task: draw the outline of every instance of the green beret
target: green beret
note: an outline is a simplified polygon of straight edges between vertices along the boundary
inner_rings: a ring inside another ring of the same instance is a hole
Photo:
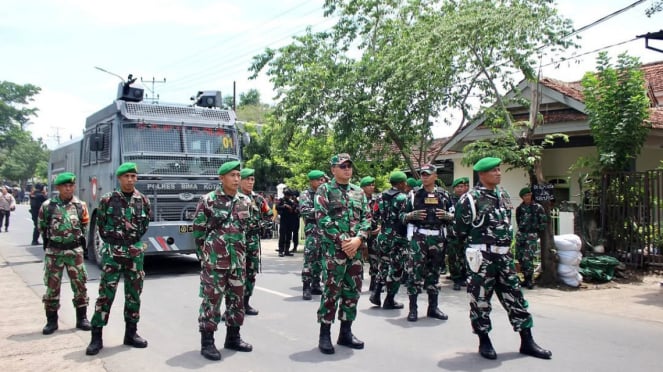
[[[54,182],[55,186],[68,183],[75,183],[76,179],[76,175],[70,172],[63,172],[65,173],[60,173],[56,178]]]
[[[420,179],[418,180],[416,180],[415,188],[416,187],[421,187],[423,185],[423,181]]]
[[[375,183],[375,178],[368,176],[365,177],[363,177],[360,182],[360,187],[364,187]]]
[[[462,177],[455,179],[452,184],[452,188],[457,186],[460,184],[468,184],[469,186],[469,178],[467,177]]]
[[[240,168],[240,161],[229,161],[220,166],[217,173],[220,175],[224,175],[235,169],[239,170]]]
[[[411,178],[407,178],[406,181],[407,185],[411,187],[416,187],[417,185],[417,180],[414,180],[416,179],[409,177]]]
[[[401,171],[395,171],[390,174],[389,179],[390,183],[394,184],[407,181],[407,177],[405,173]]]
[[[492,157],[485,157],[476,162],[473,168],[474,171],[479,172],[485,172],[491,170],[496,167],[500,165],[502,161],[500,158]]]
[[[240,177],[243,179],[250,177],[248,176],[253,176],[255,172],[255,170],[250,168],[243,168],[240,172]]]
[[[311,180],[316,180],[321,178],[325,176],[325,173],[319,170],[311,170],[307,175],[308,179]]]
[[[531,193],[531,189],[528,187],[523,187],[519,192],[519,196],[521,197],[527,194]]]
[[[116,171],[116,176],[120,176],[127,173],[138,173],[137,170],[137,166],[135,163],[131,162],[125,162],[118,167]]]

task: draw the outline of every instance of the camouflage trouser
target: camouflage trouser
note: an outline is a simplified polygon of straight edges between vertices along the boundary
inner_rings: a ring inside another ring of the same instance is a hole
[[[99,295],[96,301],[94,314],[91,321],[92,327],[102,327],[107,325],[110,312],[121,275],[124,279],[124,292],[125,296],[124,311],[124,320],[128,323],[138,323],[140,316],[140,309],[141,303],[140,296],[142,292],[145,274],[143,269],[144,259],[144,253],[141,252],[138,256],[130,257],[113,256],[108,253],[111,249],[104,249],[102,256],[102,271],[99,286]]]
[[[400,287],[405,266],[408,259],[408,242],[406,238],[396,235],[379,235],[383,238],[380,245],[381,251],[380,279],[382,283],[386,284],[387,293],[392,294],[396,294]]]
[[[199,311],[199,330],[213,332],[217,330],[217,326],[221,320],[221,315],[220,308],[222,297],[225,297],[226,308],[225,317],[225,322],[226,326],[239,326],[243,325],[244,317],[244,304],[243,300],[244,292],[244,274],[242,268],[232,269],[213,269],[207,265],[203,265],[200,274],[201,289],[199,296],[203,299]]]
[[[516,332],[532,327],[533,323],[532,317],[527,310],[528,304],[522,293],[511,254],[499,254],[482,252],[483,261],[477,273],[470,271],[471,278],[467,290],[470,297],[470,314],[471,324],[475,334],[489,333],[492,328],[490,317],[491,309],[491,298],[494,291],[505,310],[513,327]]]
[[[534,272],[534,264],[533,264],[535,255],[538,248],[538,233],[524,233],[518,232],[516,236],[516,258],[520,264],[520,269],[524,276],[532,276]]]
[[[456,283],[465,281],[468,275],[468,271],[465,254],[465,246],[457,238],[448,238],[447,243],[447,256],[451,278]]]
[[[359,249],[353,258],[348,258],[342,250],[332,245],[330,249],[326,250],[323,272],[323,279],[325,284],[319,309],[317,313],[319,323],[332,324],[334,320],[334,316],[338,307],[338,319],[342,321],[355,321],[357,313],[357,303],[361,292],[363,263],[361,259],[361,253]]]
[[[60,293],[63,271],[66,268],[73,294],[73,303],[74,307],[83,307],[88,305],[89,300],[86,287],[87,275],[82,248],[78,248],[70,250],[63,250],[48,247],[45,252],[44,265],[44,283],[46,287],[46,292],[43,297],[43,301],[46,311],[57,311],[60,306]]]
[[[256,277],[260,269],[260,239],[259,232],[255,234],[247,235],[246,239],[247,247],[245,259],[246,259],[246,275],[244,295],[251,296],[255,287]]]
[[[304,259],[302,271],[302,282],[320,281],[322,270],[322,251],[320,237],[316,231],[306,233],[304,248]]]
[[[369,271],[369,277],[379,277],[380,254],[381,256],[380,247],[380,243],[378,240],[377,236],[373,237],[373,236],[367,240],[368,253]]]
[[[413,295],[421,293],[424,289],[429,293],[437,294],[439,291],[438,285],[440,273],[444,262],[445,244],[444,236],[422,235],[424,234],[414,233],[410,245],[410,256],[407,264],[409,277],[407,287],[408,295]]]

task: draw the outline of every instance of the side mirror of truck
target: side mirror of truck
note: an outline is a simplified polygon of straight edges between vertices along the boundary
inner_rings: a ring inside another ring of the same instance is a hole
[[[103,134],[100,133],[96,133],[91,135],[90,140],[90,151],[103,151],[104,149],[104,138]]]

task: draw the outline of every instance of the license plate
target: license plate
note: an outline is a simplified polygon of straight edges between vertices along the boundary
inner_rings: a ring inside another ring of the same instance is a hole
[[[180,233],[189,233],[193,232],[193,225],[180,225],[179,229]]]

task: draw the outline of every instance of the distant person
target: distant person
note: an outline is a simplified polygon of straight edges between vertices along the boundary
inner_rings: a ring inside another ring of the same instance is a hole
[[[11,212],[15,210],[16,206],[16,202],[14,196],[9,192],[7,186],[2,186],[0,189],[1,193],[0,198],[0,232],[2,231],[1,228],[4,220],[5,232],[8,232],[9,221]]]
[[[30,201],[30,211],[34,225],[32,240],[31,245],[38,245],[42,244],[38,241],[40,233],[39,229],[38,220],[39,213],[41,206],[46,199],[47,192],[45,187],[41,184],[37,183],[32,190],[29,195]]]
[[[119,188],[102,196],[99,203],[96,222],[100,236],[103,242],[102,253],[102,273],[99,284],[99,295],[96,301],[95,310],[92,320],[92,339],[86,350],[86,355],[96,355],[103,348],[102,335],[102,328],[107,325],[112,305],[120,278],[124,277],[124,292],[125,298],[124,309],[125,331],[123,344],[139,348],[147,348],[148,342],[137,334],[137,324],[140,319],[141,296],[145,274],[144,269],[144,257],[146,244],[140,240],[146,232],[150,223],[151,209],[149,199],[135,188],[138,170],[135,163],[127,162],[118,167],[115,174],[119,183]]]
[[[321,246],[321,235],[315,217],[314,201],[316,192],[318,188],[324,181],[324,172],[317,170],[311,170],[307,175],[309,182],[309,188],[302,193],[300,200],[300,209],[305,225],[304,230],[305,234],[304,255],[303,266],[301,275],[303,284],[302,295],[303,300],[312,300],[312,294],[321,295],[322,291],[320,282],[322,273],[322,260],[323,254]]]
[[[497,359],[497,354],[488,335],[492,328],[490,317],[492,295],[496,292],[514,330],[520,333],[521,340],[520,353],[544,359],[551,359],[551,351],[543,349],[535,343],[532,336],[533,318],[527,310],[528,305],[523,295],[514,266],[513,258],[510,252],[513,235],[511,221],[512,207],[509,195],[502,189],[498,187],[501,181],[500,158],[486,157],[476,162],[473,169],[478,175],[480,183],[461,197],[456,206],[454,224],[455,234],[463,245],[467,242],[466,256],[471,275],[467,290],[470,298],[470,317],[472,329],[479,338],[479,354],[486,359]]]
[[[449,271],[453,282],[453,290],[459,291],[461,287],[467,285],[467,277],[468,277],[466,260],[465,255],[465,246],[461,245],[459,239],[456,237],[453,229],[449,228],[447,231],[447,239]],[[461,177],[454,180],[451,185],[453,191],[451,194],[452,208],[450,212],[454,213],[456,205],[461,196],[469,190],[469,177]]]
[[[44,240],[44,282],[46,289],[43,299],[47,321],[42,333],[46,335],[51,334],[58,329],[58,311],[60,307],[60,293],[63,270],[66,269],[73,292],[73,304],[76,310],[76,328],[87,331],[92,328],[87,318],[87,309],[89,301],[86,288],[87,274],[84,259],[85,240],[89,218],[88,210],[86,204],[74,195],[76,176],[72,173],[66,172],[58,175],[54,182],[59,194],[41,204],[37,213],[38,225]]]
[[[290,243],[293,239],[293,252],[296,250],[298,237],[297,231],[299,224],[300,213],[298,199],[297,201],[295,190],[287,188],[284,191],[284,196],[279,201],[276,208],[280,217],[279,236],[278,248],[280,257],[293,255],[290,251]]]
[[[542,205],[534,201],[532,195],[530,188],[526,187],[520,190],[519,195],[523,201],[516,209],[516,218],[518,229],[516,236],[516,258],[520,265],[521,272],[523,273],[524,279],[522,286],[529,289],[533,289],[534,285],[534,281],[533,277],[534,271],[534,261],[536,253],[539,249],[539,240],[540,234],[544,231],[547,224],[547,216],[545,210]]]

